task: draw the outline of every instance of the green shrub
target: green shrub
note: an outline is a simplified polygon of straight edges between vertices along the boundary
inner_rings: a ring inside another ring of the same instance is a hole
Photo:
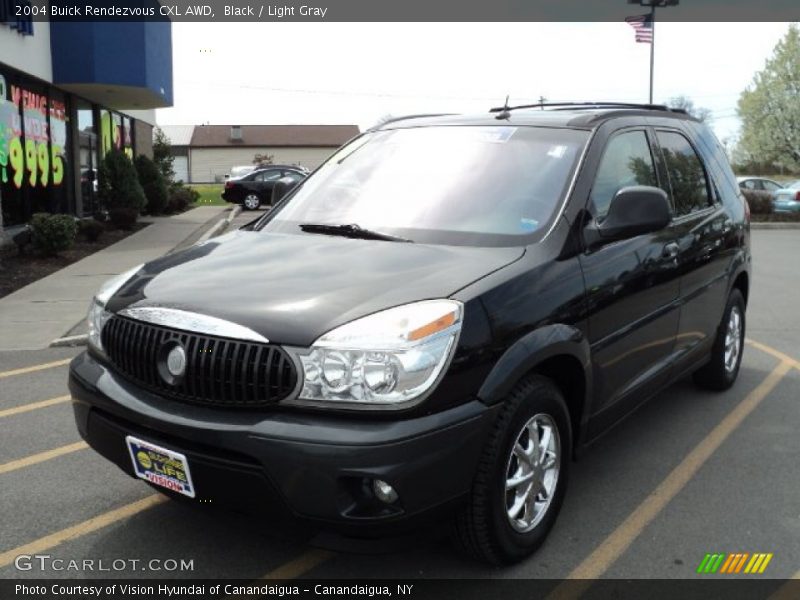
[[[138,218],[138,211],[132,208],[119,207],[109,210],[109,219],[113,227],[123,230],[132,230]]]
[[[93,218],[91,219],[84,219],[78,222],[78,229],[80,233],[88,242],[92,243],[97,242],[105,230],[105,226],[100,222]]]
[[[138,179],[143,189],[147,201],[146,208],[147,213],[154,215],[160,214],[164,212],[167,206],[168,200],[168,188],[165,180],[156,163],[145,155],[139,155],[135,161],[135,167],[138,175]]]
[[[115,149],[106,153],[98,168],[98,198],[102,207],[109,212],[109,216],[114,210],[125,209],[135,215],[134,220],[147,204],[143,189],[138,180],[137,174],[133,164],[127,156],[121,151]]]
[[[751,190],[742,190],[742,192],[749,205],[751,214],[772,214],[773,210],[773,197],[771,193],[763,191]]]
[[[185,211],[191,203],[195,201],[195,196],[191,193],[194,191],[182,186],[173,190],[170,195],[168,206],[168,211],[172,213],[176,213]]]
[[[46,255],[56,255],[60,252],[66,250],[72,246],[77,234],[77,226],[74,217],[70,215],[41,213],[35,213],[29,223],[31,231],[31,241],[36,249]]]

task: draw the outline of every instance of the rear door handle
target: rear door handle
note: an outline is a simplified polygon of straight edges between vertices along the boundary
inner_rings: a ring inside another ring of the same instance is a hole
[[[678,256],[679,250],[679,246],[677,242],[672,242],[666,244],[663,249],[663,253],[662,254],[664,258],[672,259]]]

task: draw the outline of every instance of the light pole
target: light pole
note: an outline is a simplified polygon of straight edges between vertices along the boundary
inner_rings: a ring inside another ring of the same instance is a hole
[[[649,103],[653,104],[654,59],[655,39],[656,7],[662,7],[677,6],[680,0],[627,0],[629,4],[634,4],[650,8],[650,20],[652,31],[652,37],[650,55],[649,101]]]

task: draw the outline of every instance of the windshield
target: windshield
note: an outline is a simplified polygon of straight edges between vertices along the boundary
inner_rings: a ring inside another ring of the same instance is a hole
[[[355,224],[362,228],[398,236],[415,242],[460,245],[512,245],[527,244],[543,236],[565,194],[581,149],[588,138],[588,132],[568,129],[502,126],[460,126],[415,128],[381,131],[361,136],[335,154],[299,188],[289,201],[270,217],[263,231],[298,233],[303,224],[340,225]]]

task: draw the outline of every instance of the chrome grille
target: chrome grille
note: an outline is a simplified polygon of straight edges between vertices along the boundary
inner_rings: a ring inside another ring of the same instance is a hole
[[[102,332],[102,344],[109,359],[120,373],[142,387],[178,401],[213,406],[242,407],[257,407],[272,404],[285,398],[294,390],[297,380],[296,368],[284,350],[275,345],[236,340],[178,330],[114,315],[105,325]],[[173,383],[168,383],[159,372],[159,361],[163,361],[163,348],[180,342],[186,353],[186,373]]]

